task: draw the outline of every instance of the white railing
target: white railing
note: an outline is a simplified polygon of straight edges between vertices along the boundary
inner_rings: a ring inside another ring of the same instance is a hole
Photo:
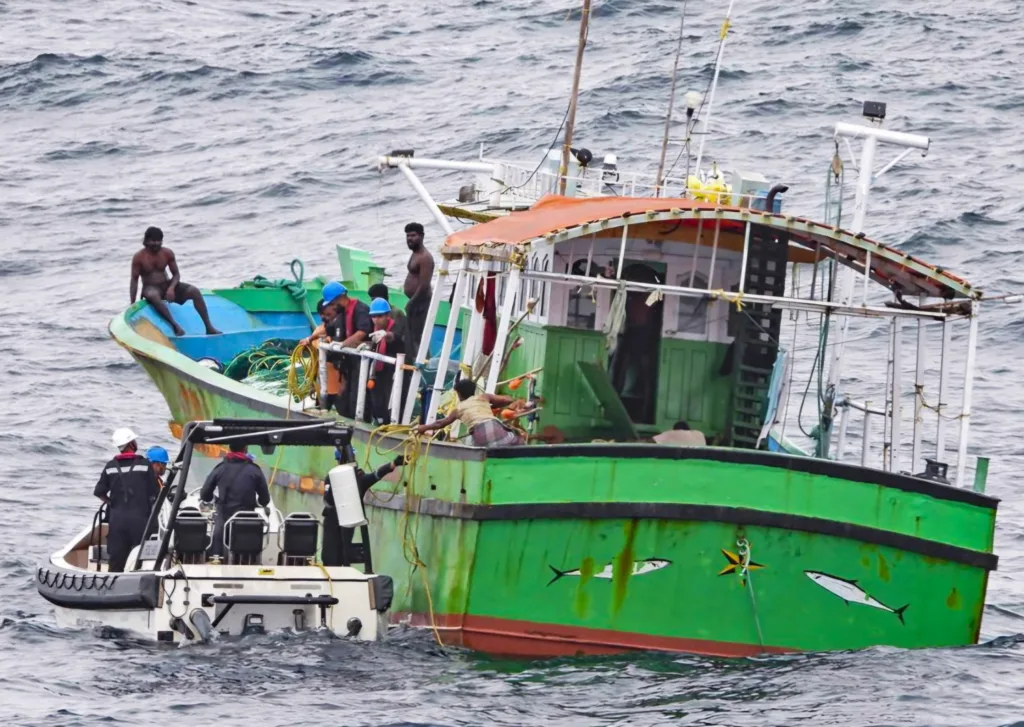
[[[384,155],[376,159],[378,169],[397,168],[405,175],[435,216],[442,228],[451,233],[444,215],[436,208],[436,204],[414,173],[415,169],[468,172],[480,175],[476,184],[469,188],[469,195],[460,192],[460,202],[486,203],[493,208],[511,208],[528,206],[543,196],[557,191],[559,179],[557,167],[544,163],[537,165],[518,162],[480,159],[472,162],[456,162],[447,160]],[[711,189],[689,189],[685,177],[666,177],[660,186],[655,174],[624,171],[599,165],[582,168],[573,163],[566,177],[566,196],[585,198],[608,196],[688,198],[730,206],[750,207],[767,194],[768,189],[741,195],[738,190],[722,192]],[[708,183],[707,174],[701,174],[701,182]]]
[[[862,435],[860,462],[860,466],[867,466],[867,459],[870,448],[870,422],[872,416],[888,416],[887,411],[871,408],[871,401],[859,402],[855,401],[846,396],[836,402],[835,407],[840,411],[840,418],[837,447],[835,461],[842,461],[845,453],[846,440],[851,409],[863,412]],[[883,453],[883,466],[887,460],[886,453]]]
[[[750,206],[758,196],[754,194],[740,195],[737,191],[721,193],[705,190],[695,191],[687,189],[687,180],[683,177],[666,177],[660,186],[654,174],[604,169],[600,166],[582,168],[577,175],[566,175],[566,196],[585,198],[608,196],[690,198],[732,206]],[[559,178],[557,171],[542,166],[538,167],[516,162],[497,161],[493,162],[502,199],[511,202],[532,202],[547,194],[557,192]],[[477,202],[488,198],[487,190],[479,190]]]
[[[370,361],[379,362],[395,368],[389,403],[391,423],[401,423],[401,396],[403,388],[403,379],[406,369],[404,352],[392,357],[371,351],[344,347],[339,343],[320,342],[319,347],[320,354],[319,363],[319,380],[321,403],[327,397],[327,352],[359,357],[360,361],[355,417],[357,421],[362,420],[365,410]],[[351,385],[350,381],[345,385]]]

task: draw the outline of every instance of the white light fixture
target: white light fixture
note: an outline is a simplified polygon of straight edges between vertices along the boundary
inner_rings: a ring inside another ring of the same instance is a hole
[[[701,93],[694,91],[688,91],[684,97],[684,101],[687,111],[687,118],[692,117],[697,108],[701,105],[702,98]]]

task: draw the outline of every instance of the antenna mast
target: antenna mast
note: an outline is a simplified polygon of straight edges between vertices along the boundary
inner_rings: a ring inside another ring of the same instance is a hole
[[[676,88],[679,63],[686,11],[686,0],[684,0],[682,8],[680,27],[673,70],[669,103],[665,124],[663,141],[656,180],[655,196],[661,196],[663,181],[662,177],[666,156]]]
[[[591,0],[583,0],[580,29],[572,89],[565,129],[564,141],[559,172],[559,194],[564,196],[567,182],[568,162],[572,141],[584,50],[586,44],[591,3]]]

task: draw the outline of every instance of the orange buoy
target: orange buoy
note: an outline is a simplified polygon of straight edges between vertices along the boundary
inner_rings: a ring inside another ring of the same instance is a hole
[[[508,420],[515,418],[515,412],[510,409],[504,409],[501,413],[503,419]]]
[[[371,379],[367,381],[367,389],[371,390],[375,388],[375,380]]]
[[[522,382],[522,377],[513,380],[509,385],[509,390],[517,390],[521,386]]]

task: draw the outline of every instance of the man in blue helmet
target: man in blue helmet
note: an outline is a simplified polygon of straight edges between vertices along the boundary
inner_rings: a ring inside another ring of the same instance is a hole
[[[352,564],[352,546],[355,532],[353,528],[343,528],[339,524],[334,496],[328,475],[325,480],[323,519],[323,540],[321,548],[321,563],[326,566],[347,566]],[[352,463],[355,467],[355,472],[360,498],[364,497],[368,490],[382,478],[404,465],[404,459],[401,455],[370,473],[365,472],[355,464],[355,453],[349,445],[344,449],[335,449],[335,459],[339,464]]]
[[[373,329],[368,306],[360,300],[350,297],[346,287],[338,281],[331,281],[325,285],[322,292],[325,314],[329,316],[328,322],[314,331],[303,343],[307,344],[322,337],[348,348],[357,348],[365,343]],[[335,401],[338,413],[343,417],[354,418],[356,405],[359,370],[359,357],[337,353],[330,353],[327,357],[328,363],[336,367],[344,379],[341,391]],[[363,417],[369,422],[369,411]]]
[[[388,301],[382,298],[375,298],[370,302],[369,311],[374,330],[370,335],[371,343],[377,353],[391,357],[407,353],[406,344],[408,335],[405,317],[395,317]],[[371,363],[370,380],[374,382],[370,391],[373,419],[377,424],[391,424],[391,400],[395,369],[392,365],[377,361]],[[404,377],[404,384],[408,382],[408,377]]]
[[[169,465],[169,454],[165,448],[158,446],[153,446],[148,449],[145,455],[157,477],[159,485],[163,488],[164,482],[164,476]]]

